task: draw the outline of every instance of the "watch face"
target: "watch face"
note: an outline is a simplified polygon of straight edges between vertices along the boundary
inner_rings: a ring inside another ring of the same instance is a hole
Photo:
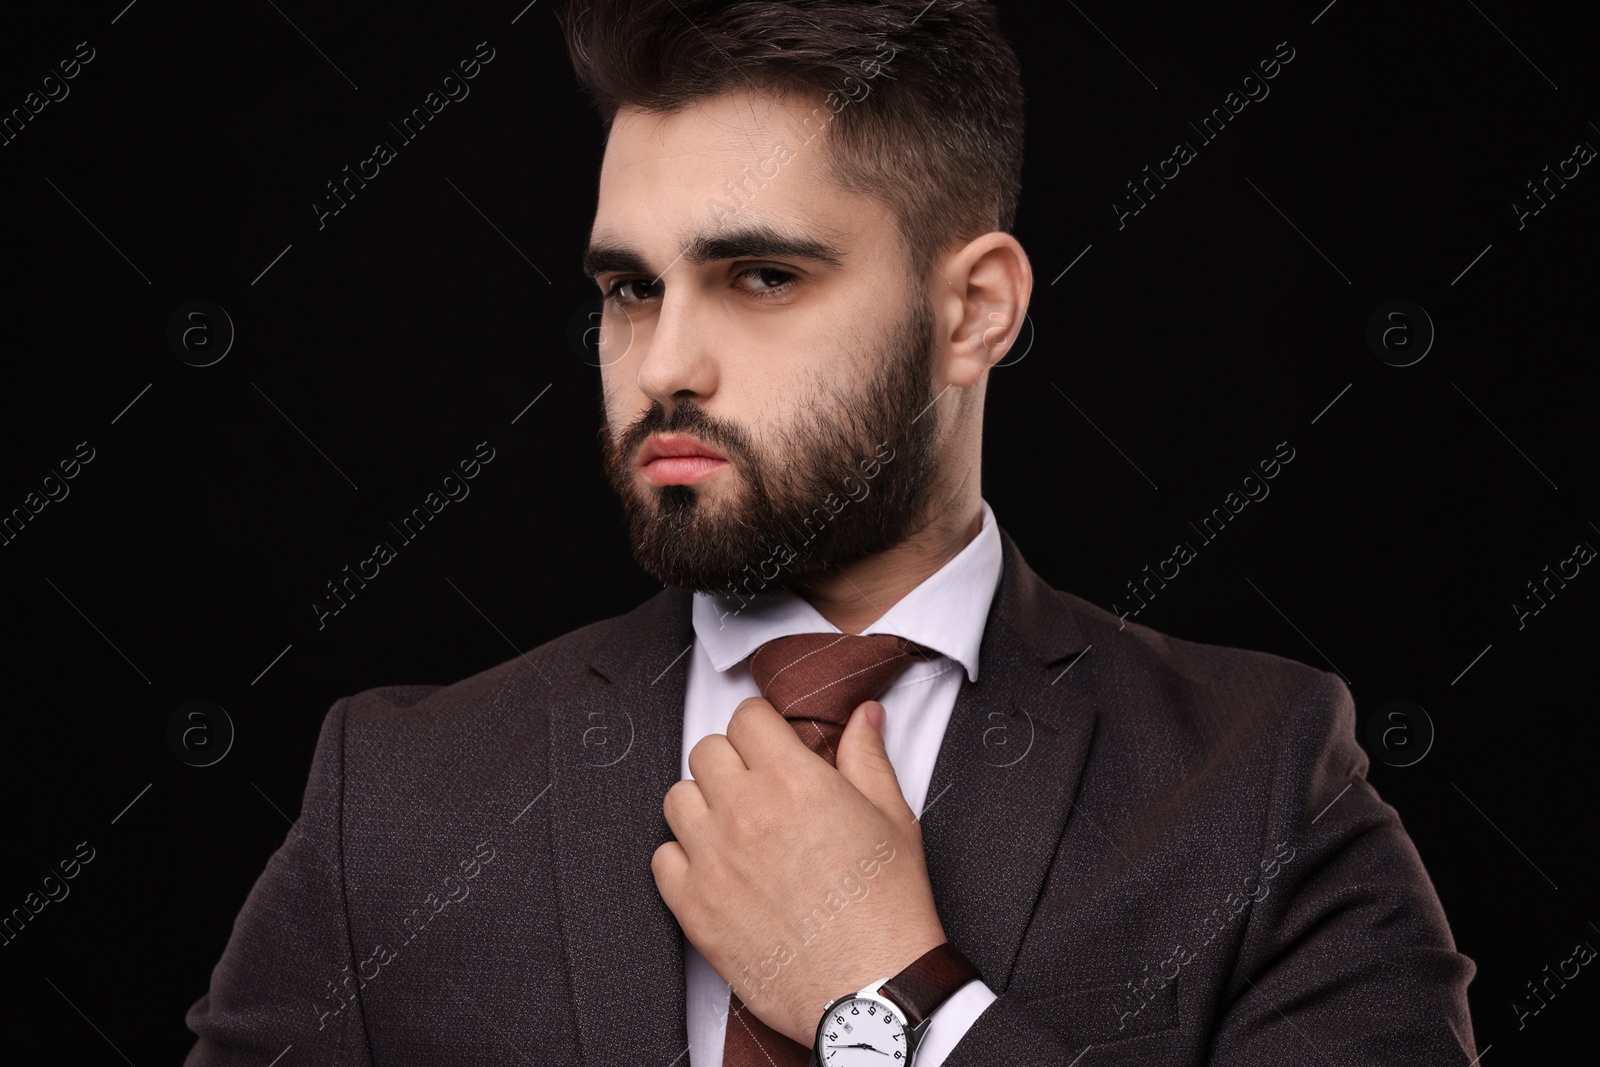
[[[860,997],[844,999],[832,1007],[820,1025],[816,1049],[819,1061],[827,1067],[892,1067],[907,1063],[906,1035],[903,1022],[896,1012],[881,1002]]]

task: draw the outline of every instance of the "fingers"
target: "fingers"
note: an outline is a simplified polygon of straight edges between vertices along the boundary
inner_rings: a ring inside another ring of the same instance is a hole
[[[663,801],[663,813],[673,834],[683,851],[692,857],[703,838],[698,828],[705,820],[708,810],[706,800],[697,782],[691,779],[682,779],[668,789]]]
[[[677,913],[682,895],[682,889],[687,879],[689,860],[685,851],[677,841],[668,841],[659,846],[652,857],[651,868],[658,890],[669,909]]]
[[[847,722],[839,746],[837,764],[839,772],[882,812],[899,823],[914,822],[914,816],[904,799],[896,774],[887,754],[881,732],[873,726],[870,715],[875,710],[881,722],[882,706],[875,701],[868,701],[857,707]]]
[[[708,804],[714,804],[727,795],[727,788],[737,781],[739,776],[748,771],[747,765],[727,736],[720,734],[708,734],[695,744],[689,754],[688,763],[691,776],[699,784]]]
[[[771,766],[785,760],[792,760],[810,752],[799,739],[793,726],[763,697],[751,697],[742,701],[735,709],[727,727],[726,736],[747,767]]]

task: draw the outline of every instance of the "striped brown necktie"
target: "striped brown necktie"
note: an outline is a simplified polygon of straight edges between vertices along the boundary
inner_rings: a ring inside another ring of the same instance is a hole
[[[762,695],[789,721],[806,746],[836,767],[838,742],[851,713],[864,701],[876,699],[912,661],[934,659],[938,653],[888,633],[866,636],[809,632],[763,642],[750,657],[750,668]],[[722,1067],[808,1067],[809,1049],[768,1027],[732,991]]]

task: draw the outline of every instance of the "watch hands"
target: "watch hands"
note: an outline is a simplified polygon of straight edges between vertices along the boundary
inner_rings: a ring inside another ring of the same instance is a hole
[[[846,1044],[842,1045],[838,1044],[830,1045],[831,1048],[840,1049],[864,1049],[876,1052],[885,1056],[889,1055],[881,1050],[876,1049],[873,1045],[864,1042],[860,1043]]]

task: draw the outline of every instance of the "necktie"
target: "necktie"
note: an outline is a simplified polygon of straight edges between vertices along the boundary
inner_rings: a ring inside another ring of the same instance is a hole
[[[762,643],[751,656],[750,667],[761,693],[791,724],[806,746],[836,767],[838,742],[850,715],[860,703],[877,698],[912,661],[931,659],[939,654],[893,634],[859,635],[813,633],[778,638]],[[770,1028],[746,1008],[736,991],[731,996],[722,1067],[807,1067],[810,1050]]]

